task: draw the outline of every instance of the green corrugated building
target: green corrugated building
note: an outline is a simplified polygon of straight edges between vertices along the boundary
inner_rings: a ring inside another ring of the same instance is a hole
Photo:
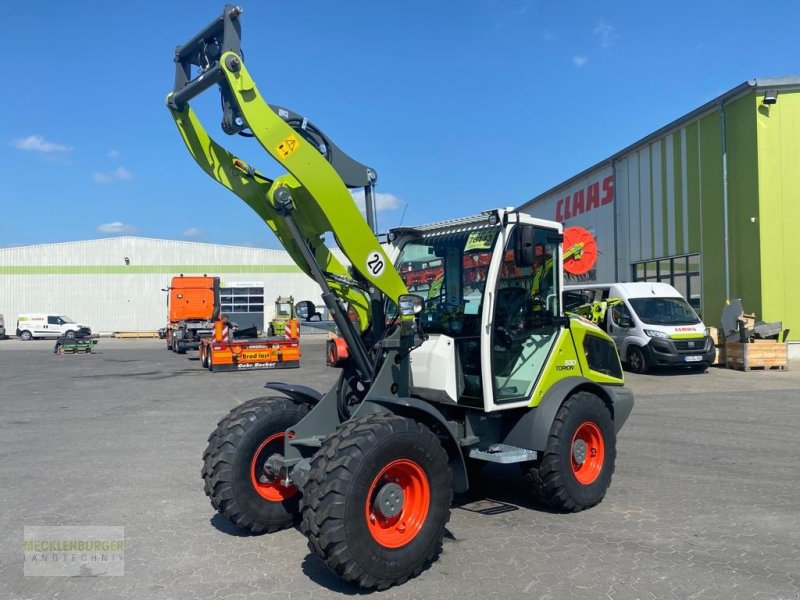
[[[742,298],[746,310],[766,321],[782,321],[791,331],[789,339],[800,341],[800,274],[796,274],[800,230],[800,77],[752,80],[742,84],[526,203],[523,208],[538,216],[588,228],[596,235],[601,254],[596,268],[586,279],[599,282],[620,281],[664,281],[672,284],[688,298],[709,325],[717,325],[727,298]]]

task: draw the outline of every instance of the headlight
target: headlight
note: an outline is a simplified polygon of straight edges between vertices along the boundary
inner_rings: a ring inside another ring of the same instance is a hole
[[[411,316],[421,313],[424,307],[424,300],[421,296],[410,294],[404,294],[399,297],[398,301],[400,312],[402,316]]]
[[[711,334],[710,328],[708,327],[706,327],[704,331],[704,335],[707,337],[709,337]]]
[[[661,331],[644,329],[644,333],[648,336],[652,338],[669,338],[668,334],[665,333]]]

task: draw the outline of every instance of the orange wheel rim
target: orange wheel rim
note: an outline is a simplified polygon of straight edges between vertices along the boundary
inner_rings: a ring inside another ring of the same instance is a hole
[[[593,422],[587,421],[580,425],[573,437],[570,449],[572,471],[577,481],[585,486],[594,482],[599,476],[603,468],[605,449],[604,439],[600,428]]]
[[[285,435],[283,431],[270,436],[260,444],[252,458],[250,472],[251,482],[256,492],[264,499],[274,502],[280,502],[288,499],[297,493],[298,489],[296,485],[284,486],[279,480],[267,479],[263,469],[264,463],[269,456],[281,450]]]
[[[424,471],[416,462],[406,459],[398,459],[385,466],[374,479],[367,495],[365,510],[368,528],[374,540],[385,548],[399,548],[409,543],[418,535],[424,524],[430,507],[430,487],[428,479]],[[376,502],[380,500],[380,495],[387,492],[387,486],[394,486],[390,492],[398,489],[402,491],[402,503],[397,514],[386,516],[376,506]]]

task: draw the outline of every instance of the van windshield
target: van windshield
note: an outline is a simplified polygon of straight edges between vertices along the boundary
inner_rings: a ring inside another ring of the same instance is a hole
[[[643,323],[654,325],[692,325],[701,323],[693,309],[683,298],[667,297],[656,298],[649,297],[645,298],[632,298],[628,300],[634,311]]]
[[[76,323],[76,322],[67,316],[63,315],[60,315],[61,320],[65,323]]]

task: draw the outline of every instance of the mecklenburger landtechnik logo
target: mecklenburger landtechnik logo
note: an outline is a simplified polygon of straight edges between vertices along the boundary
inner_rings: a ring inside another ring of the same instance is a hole
[[[24,576],[124,576],[124,527],[108,526],[24,526]]]

